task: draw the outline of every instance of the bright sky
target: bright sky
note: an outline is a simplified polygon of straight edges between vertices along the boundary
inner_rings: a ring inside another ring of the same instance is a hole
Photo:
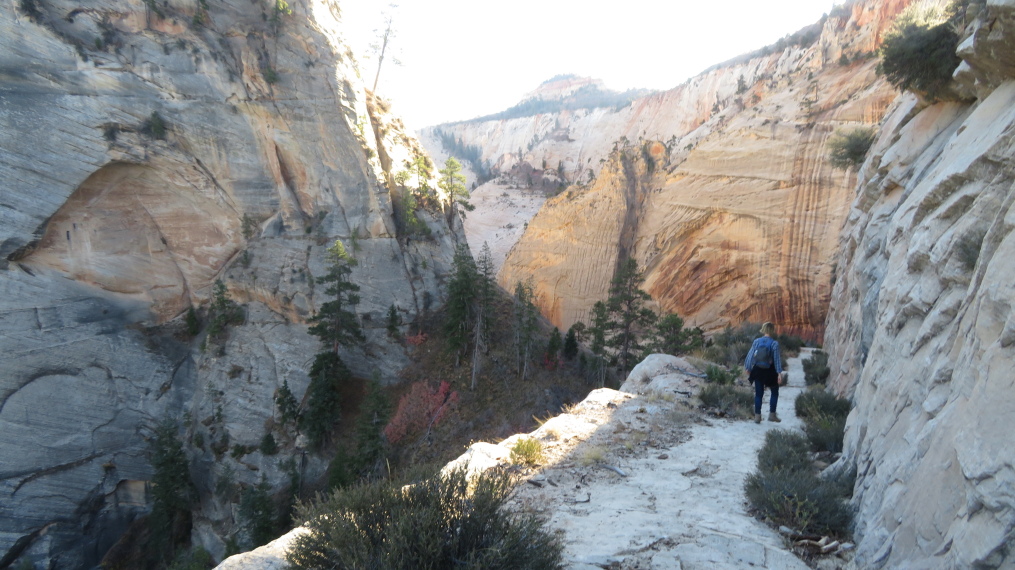
[[[833,0],[632,0],[616,2],[595,2],[571,0],[513,0],[494,2],[475,0],[396,0],[396,9],[383,0],[345,0],[340,3],[348,37],[360,61],[364,81],[369,89],[376,73],[376,60],[366,59],[374,30],[383,29],[382,10],[393,16],[395,57],[402,62],[396,67],[386,56],[376,93],[393,103],[393,112],[403,117],[412,129],[499,112],[512,106],[544,81],[563,72],[602,79],[608,88],[620,91],[632,88],[670,89],[712,65],[771,43],[817,20],[832,8]]]

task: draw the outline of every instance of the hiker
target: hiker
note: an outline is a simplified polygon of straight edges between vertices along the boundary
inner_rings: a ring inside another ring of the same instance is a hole
[[[755,386],[755,423],[760,423],[762,418],[761,414],[762,400],[765,387],[769,388],[771,392],[769,421],[776,422],[781,421],[776,412],[778,399],[779,385],[785,382],[785,374],[782,367],[782,361],[778,343],[773,337],[776,331],[774,324],[766,321],[759,330],[764,336],[755,339],[745,361],[744,365],[749,374],[748,378]]]

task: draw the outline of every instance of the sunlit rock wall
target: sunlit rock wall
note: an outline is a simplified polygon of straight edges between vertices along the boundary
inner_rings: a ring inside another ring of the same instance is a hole
[[[912,95],[902,96],[884,123],[881,135],[861,172],[858,194],[844,230],[826,336],[832,369],[830,385],[856,403],[847,423],[844,461],[859,468],[854,500],[857,509],[858,566],[873,568],[1010,568],[1015,562],[1015,458],[1009,429],[1015,413],[1015,385],[1011,364],[1015,359],[1015,319],[1012,314],[1015,285],[1015,208],[1015,63],[1010,59],[1015,8],[1009,1],[970,5],[966,38],[958,50],[964,61],[956,74],[962,93],[979,98],[970,103],[948,102],[927,106]]]
[[[408,361],[402,348],[386,338],[384,316],[392,304],[406,320],[441,299],[441,282],[462,229],[456,219],[450,228],[442,215],[419,214],[429,221],[435,238],[406,244],[397,238],[387,183],[391,170],[419,150],[381,103],[368,98],[341,34],[339,2],[324,0],[289,1],[292,13],[276,12],[274,0],[37,1],[0,4],[0,352],[5,356],[0,378],[0,567],[27,558],[61,568],[92,568],[135,516],[149,509],[147,441],[155,424],[165,417],[180,423],[202,500],[195,519],[195,541],[221,557],[225,538],[236,531],[234,499],[215,492],[217,483],[230,477],[234,485],[256,484],[264,475],[275,490],[288,483],[283,462],[302,458],[302,450],[278,432],[283,452],[270,458],[254,450],[275,419],[274,392],[285,380],[300,398],[309,382],[306,373],[320,342],[307,334],[305,322],[328,297],[313,279],[325,272],[324,250],[341,238],[359,261],[352,278],[362,287],[359,312],[369,340],[341,354],[357,376],[389,378]],[[222,347],[187,335],[181,320],[187,309],[207,303],[215,279],[223,279],[233,299],[246,304],[246,324],[233,327]],[[314,458],[298,463],[309,479],[320,475],[325,466]],[[212,444],[227,446],[231,453],[212,452]]]
[[[782,330],[819,341],[823,333],[838,234],[852,199],[855,176],[827,164],[827,142],[837,129],[878,124],[896,93],[876,75],[873,53],[884,30],[907,2],[857,2],[824,21],[816,42],[720,67],[693,78],[677,88],[640,99],[623,109],[594,109],[516,119],[444,126],[468,143],[481,145],[493,163],[507,168],[529,141],[540,141],[522,157],[535,168],[563,164],[570,180],[581,181],[546,203],[508,257],[498,277],[503,287],[533,277],[543,313],[561,328],[587,318],[592,303],[605,298],[617,257],[633,256],[646,273],[646,288],[664,312],[675,312],[708,331],[749,320],[778,322]],[[615,150],[625,151],[625,160],[610,155]]]

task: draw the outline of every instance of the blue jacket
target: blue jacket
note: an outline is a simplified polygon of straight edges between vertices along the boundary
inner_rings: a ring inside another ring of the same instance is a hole
[[[750,372],[755,363],[755,357],[758,347],[764,344],[770,344],[773,357],[774,366],[777,373],[781,374],[783,370],[778,342],[767,336],[763,336],[754,340],[751,348],[746,358],[744,365],[746,370]]]

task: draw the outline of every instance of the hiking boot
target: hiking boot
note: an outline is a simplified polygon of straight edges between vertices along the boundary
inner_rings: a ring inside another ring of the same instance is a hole
[[[754,416],[754,422],[757,423],[761,423],[762,419],[762,415],[760,413],[756,413]]]
[[[781,422],[781,420],[777,415],[775,412],[771,412],[768,417],[768,421],[773,422]],[[760,414],[758,417],[760,418]]]

